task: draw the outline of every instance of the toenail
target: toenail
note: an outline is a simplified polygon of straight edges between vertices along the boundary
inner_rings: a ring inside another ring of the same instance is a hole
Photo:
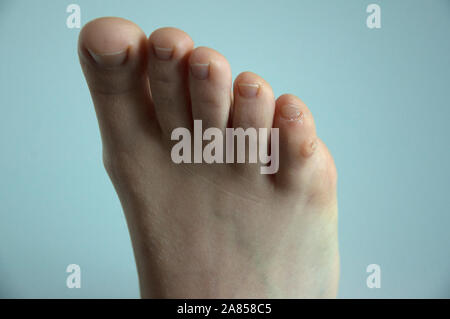
[[[173,49],[174,48],[163,48],[155,46],[154,45],[154,50],[155,54],[159,59],[164,60],[168,60],[172,57]]]
[[[96,53],[91,50],[87,49],[92,58],[94,59],[96,63],[102,66],[118,66],[124,63],[128,55],[128,47],[125,49],[120,51],[107,53]]]
[[[207,78],[209,74],[209,63],[203,64],[198,63],[196,64],[191,64],[191,72],[194,77],[200,80],[203,80]]]
[[[239,83],[238,86],[238,90],[240,95],[244,97],[250,98],[255,97],[258,93],[260,85],[259,84]]]
[[[286,104],[281,107],[280,113],[283,118],[289,121],[300,121],[300,123],[303,119],[303,114],[300,110],[298,106],[291,104]]]

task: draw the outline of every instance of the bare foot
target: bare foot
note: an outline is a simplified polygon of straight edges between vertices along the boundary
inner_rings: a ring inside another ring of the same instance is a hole
[[[228,60],[212,49],[204,47],[195,48],[192,39],[182,31],[171,27],[155,30],[148,39],[142,30],[130,21],[118,18],[101,18],[88,23],[81,32],[79,42],[80,59],[97,113],[102,138],[104,164],[120,198],[127,220],[136,259],[142,297],[177,298],[301,298],[336,297],[339,274],[337,228],[336,170],[332,158],[323,142],[317,138],[312,114],[303,102],[295,96],[286,93],[275,100],[271,87],[264,79],[251,72],[240,73],[233,84]],[[210,164],[175,164],[171,158],[171,132],[178,127],[192,129],[194,119],[202,120],[203,128],[216,127],[223,131],[227,127],[279,128],[279,168],[276,174],[260,174],[261,165],[252,163]]]

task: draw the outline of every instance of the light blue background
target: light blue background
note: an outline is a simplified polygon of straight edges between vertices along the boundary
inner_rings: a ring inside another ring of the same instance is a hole
[[[129,236],[119,202],[102,166],[100,137],[90,97],[77,60],[76,46],[79,29],[66,28],[66,6],[72,2],[81,5],[82,24],[101,16],[120,16],[135,21],[148,34],[160,26],[175,26],[188,32],[197,44],[215,48],[229,59],[234,76],[245,70],[255,71],[272,84],[276,95],[288,92],[298,95],[308,104],[315,116],[319,133],[334,155],[339,173],[341,272],[340,298],[450,297],[450,151],[448,139],[450,135],[450,1],[366,1],[360,0],[316,1],[202,1],[9,1],[1,0],[0,5],[0,153],[0,297],[62,297],[138,297],[137,278]],[[366,27],[366,6],[371,3],[381,4],[383,28],[373,31]],[[65,285],[67,264],[78,263],[82,269],[82,289],[68,289]],[[373,263],[381,264],[383,284],[379,290],[366,287],[366,266]]]

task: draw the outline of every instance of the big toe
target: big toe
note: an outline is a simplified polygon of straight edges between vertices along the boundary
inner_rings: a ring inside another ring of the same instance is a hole
[[[104,146],[116,146],[129,147],[140,131],[144,131],[149,128],[147,120],[151,117],[151,102],[145,68],[147,57],[146,37],[143,31],[135,24],[127,20],[119,18],[99,18],[85,25],[80,33],[78,47],[80,62],[88,84],[94,104],[101,131]]]

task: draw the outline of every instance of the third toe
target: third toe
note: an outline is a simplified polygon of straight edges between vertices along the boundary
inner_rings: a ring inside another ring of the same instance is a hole
[[[275,107],[275,102],[273,92],[269,84],[256,74],[249,72],[244,72],[237,77],[234,84],[234,99],[233,118],[232,123],[234,128],[241,127],[245,129],[251,127],[258,129],[261,128],[265,128],[270,129],[272,126]]]
[[[190,56],[189,61],[190,76],[189,77],[189,85],[193,116],[194,120],[202,120],[204,128],[215,127],[222,130],[227,126],[232,99],[231,92],[232,79],[230,66],[227,60],[219,53],[210,48],[202,47],[194,49]]]

